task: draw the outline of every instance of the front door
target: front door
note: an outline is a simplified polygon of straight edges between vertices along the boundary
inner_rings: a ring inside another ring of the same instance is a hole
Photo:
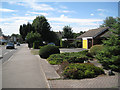
[[[88,39],[88,48],[89,50],[92,46],[92,39]]]

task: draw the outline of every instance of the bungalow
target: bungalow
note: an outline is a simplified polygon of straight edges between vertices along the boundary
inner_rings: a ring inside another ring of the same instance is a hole
[[[82,48],[88,49],[94,45],[99,44],[101,44],[103,39],[106,39],[106,37],[109,37],[111,33],[108,29],[110,28],[107,27],[103,27],[99,28],[90,30],[83,34],[77,37],[77,40],[82,40]]]

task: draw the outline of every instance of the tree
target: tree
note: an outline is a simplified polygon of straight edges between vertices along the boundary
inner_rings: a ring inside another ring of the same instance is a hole
[[[26,24],[20,25],[20,29],[19,30],[20,34],[22,37],[25,42],[25,38],[28,33],[32,31],[35,32],[34,27],[32,27],[32,25],[28,22],[26,26]]]
[[[47,37],[45,37],[47,42],[49,43],[52,42],[57,43],[55,42],[59,40],[59,39],[57,35],[54,31],[48,31],[50,32],[46,33]]]
[[[103,41],[103,46],[104,46],[103,50],[98,53],[96,57],[99,61],[103,65],[105,69],[109,69],[120,72],[120,18],[118,18],[117,21],[118,22],[112,25],[111,26],[112,29],[110,29],[113,33],[108,40]]]
[[[116,18],[110,17],[106,17],[106,20],[105,18],[104,23],[99,27],[110,27],[111,28],[114,23],[115,25],[116,21],[117,23]]]
[[[31,48],[32,47],[34,42],[36,41],[40,41],[39,42],[42,46],[43,42],[42,44],[42,39],[40,34],[36,32],[35,33],[31,32],[27,34],[26,39],[28,44],[28,48],[29,46]]]
[[[79,36],[85,33],[85,31],[80,31],[80,33],[73,33],[73,38],[75,39]]]
[[[67,38],[68,39],[73,38],[73,32],[71,27],[69,26],[64,26],[63,31],[63,38]]]
[[[37,31],[40,35],[41,33],[41,36],[44,41],[48,41],[49,37],[47,34],[49,33],[51,28],[50,25],[47,20],[44,16],[37,16],[33,21],[32,25],[35,29],[35,31]]]

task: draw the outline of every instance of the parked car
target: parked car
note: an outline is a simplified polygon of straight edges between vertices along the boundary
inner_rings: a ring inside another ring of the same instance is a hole
[[[14,49],[15,48],[14,43],[7,43],[6,48],[7,49]]]
[[[54,45],[55,47],[55,44],[51,42],[52,43],[48,43],[48,45]]]
[[[16,45],[19,46],[20,46],[20,43],[18,41]]]

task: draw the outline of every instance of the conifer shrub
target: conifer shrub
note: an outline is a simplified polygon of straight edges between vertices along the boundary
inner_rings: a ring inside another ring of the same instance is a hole
[[[102,68],[97,67],[92,64],[85,63],[87,64],[83,63],[84,64],[80,63],[73,63],[71,64],[70,64],[66,67],[65,68],[63,74],[64,78],[75,79],[91,78],[93,78],[99,75],[104,74],[104,72]]]
[[[93,56],[97,56],[95,55],[100,52],[103,48],[103,46],[101,45],[95,45],[91,47],[89,52],[91,52],[89,53]]]
[[[85,51],[76,52],[68,53],[54,54],[49,56],[51,57],[47,58],[47,59],[50,64],[60,64],[64,61],[68,61],[70,63],[83,63],[83,62],[88,60],[90,58],[88,52],[88,50],[84,50]]]

